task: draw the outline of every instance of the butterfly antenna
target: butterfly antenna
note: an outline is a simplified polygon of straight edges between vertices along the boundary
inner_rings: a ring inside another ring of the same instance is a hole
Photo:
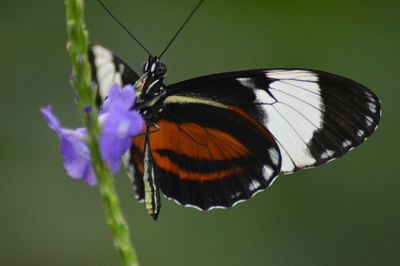
[[[133,34],[116,16],[111,12],[101,0],[97,0],[97,1],[105,10],[114,20],[115,21],[137,42],[137,44],[140,46],[144,49],[149,56],[151,56],[151,53],[146,48]]]
[[[181,26],[178,30],[174,35],[168,44],[162,52],[159,57],[160,59],[162,56],[167,50],[171,45],[176,38],[185,26],[189,21],[194,14],[204,1],[205,0],[200,0],[198,3],[189,15]]]

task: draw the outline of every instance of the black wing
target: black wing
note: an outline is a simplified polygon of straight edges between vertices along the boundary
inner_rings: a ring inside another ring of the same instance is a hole
[[[276,69],[266,70],[262,69],[210,75],[185,81],[168,86],[169,96],[165,102],[189,102],[198,99],[210,100],[236,107],[248,114],[271,132],[278,145],[282,159],[281,173],[288,173],[305,168],[319,165],[341,156],[364,141],[376,128],[380,119],[381,108],[379,100],[373,92],[364,86],[349,79],[322,71],[298,69]]]

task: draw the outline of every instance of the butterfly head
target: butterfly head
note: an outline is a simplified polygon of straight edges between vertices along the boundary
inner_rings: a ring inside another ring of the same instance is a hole
[[[160,62],[160,59],[157,57],[149,56],[149,58],[143,65],[143,73],[147,73],[148,75],[149,76],[157,79],[165,76],[167,72],[167,68],[165,64]]]
[[[143,64],[143,71],[144,73],[136,83],[135,86],[137,95],[136,102],[137,106],[136,109],[143,113],[147,118],[153,117],[153,114],[150,114],[150,112],[144,113],[147,108],[158,109],[160,108],[152,108],[159,105],[158,104],[165,98],[166,92],[164,87],[163,80],[167,70],[166,65],[160,62],[159,58],[150,56],[148,60]]]

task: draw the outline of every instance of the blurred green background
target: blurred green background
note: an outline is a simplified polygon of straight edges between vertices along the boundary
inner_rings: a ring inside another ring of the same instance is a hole
[[[213,0],[204,4],[164,57],[169,69],[168,83],[210,73],[253,68],[300,67],[324,70],[352,78],[371,88],[382,99],[383,117],[379,130],[366,143],[343,158],[325,166],[279,178],[271,189],[230,210],[217,210],[206,213],[182,207],[164,199],[162,211],[158,221],[154,222],[146,213],[144,206],[136,202],[129,182],[124,173],[117,175],[116,183],[126,217],[131,227],[131,234],[143,265],[399,265],[400,259],[399,139],[400,1],[291,1],[287,0],[255,1]],[[120,261],[112,245],[97,191],[67,177],[63,169],[56,136],[46,127],[38,108],[51,102],[64,125],[75,127],[81,125],[74,104],[74,94],[68,83],[70,64],[65,49],[66,37],[63,1],[46,0],[36,1],[19,1],[3,0],[0,9],[0,79],[1,83],[0,168],[0,265],[119,265]],[[118,16],[154,54],[159,54],[197,1],[147,1],[141,0],[119,1],[104,0]],[[147,55],[111,19],[95,1],[87,1],[86,15],[91,41],[105,45],[130,63],[138,71]]]

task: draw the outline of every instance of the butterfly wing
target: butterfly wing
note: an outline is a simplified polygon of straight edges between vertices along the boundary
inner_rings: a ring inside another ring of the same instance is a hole
[[[112,85],[116,83],[122,87],[129,84],[133,85],[139,79],[139,75],[134,71],[124,61],[107,49],[97,44],[93,44],[88,47],[88,56],[91,67],[91,71],[92,81],[97,84],[96,105],[100,107],[108,93]],[[143,173],[142,154],[133,147],[124,155],[124,162],[129,175],[132,180],[134,188],[136,191],[136,196],[141,200],[144,194],[143,188],[142,175]]]
[[[305,168],[319,165],[341,156],[364,141],[376,128],[380,119],[381,108],[379,100],[374,93],[364,86],[349,79],[322,71],[298,69],[273,69],[271,70],[254,70],[217,74],[193,79],[175,84],[168,87],[172,98],[206,99],[235,107],[249,115],[261,125],[271,132],[278,146],[282,160],[280,172],[284,174]]]
[[[202,101],[198,99],[178,99],[171,97],[166,99],[164,109],[157,124],[159,130],[152,128],[150,135],[149,142],[154,163],[154,172],[162,192],[168,197],[183,205],[194,207],[204,210],[220,207],[230,207],[240,201],[248,199],[256,193],[268,187],[279,173],[281,160],[277,144],[268,130],[250,116],[238,108],[209,100]],[[140,151],[141,156],[136,158],[138,165],[143,156],[144,136],[136,136],[132,149]],[[143,189],[139,189],[139,198],[143,199]],[[143,188],[143,183],[138,181],[137,187]]]
[[[96,83],[98,88],[96,96],[96,102],[99,108],[107,95],[112,85],[116,83],[122,87],[125,85],[129,84],[133,85],[139,78],[138,74],[134,71],[122,60],[117,56],[107,49],[99,45],[95,44],[88,47],[88,55],[89,61],[91,65],[91,72],[92,80]]]

